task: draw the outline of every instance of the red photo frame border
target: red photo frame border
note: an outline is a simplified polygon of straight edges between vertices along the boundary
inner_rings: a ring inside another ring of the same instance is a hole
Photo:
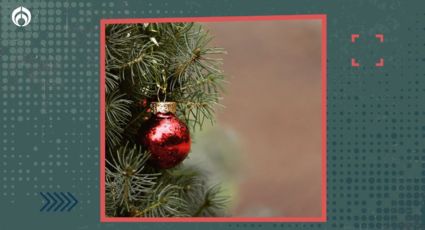
[[[325,14],[314,14],[310,15],[284,15],[262,16],[230,16],[208,17],[156,18],[146,18],[104,19],[100,19],[100,117],[100,197],[100,222],[326,222],[327,218],[326,212],[327,206],[327,166],[326,162],[327,148],[327,86],[327,18]],[[185,22],[219,22],[242,21],[268,21],[271,20],[319,20],[322,26],[321,47],[321,76],[322,80],[321,115],[322,128],[321,169],[321,216],[317,217],[180,217],[176,218],[170,217],[159,217],[155,218],[141,217],[107,217],[105,210],[105,29],[107,24],[133,24],[138,23]]]

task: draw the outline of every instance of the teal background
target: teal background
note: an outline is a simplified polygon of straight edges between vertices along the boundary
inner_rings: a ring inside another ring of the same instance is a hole
[[[1,107],[0,128],[0,229],[162,229],[253,229],[257,228],[272,229],[425,229],[425,141],[425,64],[425,3],[421,1],[370,0],[342,1],[299,0],[295,1],[249,1],[245,0],[185,1],[18,1],[0,0],[0,59]],[[99,96],[99,18],[218,16],[235,15],[270,15],[275,14],[326,14],[328,19],[328,178],[328,223],[99,223],[99,147]],[[71,212],[57,213],[38,212],[43,203],[39,192],[69,191],[80,201]],[[22,4],[32,12],[32,21],[26,28],[18,28],[10,20],[12,10]],[[377,68],[373,64],[381,57],[385,58],[385,67]],[[373,36],[377,33],[385,34],[385,43],[379,43]],[[353,68],[349,64],[352,57],[360,61],[361,67]],[[360,34],[360,39],[352,45],[351,33]]]

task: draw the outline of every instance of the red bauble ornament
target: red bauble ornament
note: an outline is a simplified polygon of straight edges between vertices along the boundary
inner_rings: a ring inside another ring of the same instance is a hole
[[[153,114],[150,119],[145,122],[140,129],[138,135],[139,142],[148,149],[151,155],[149,162],[154,166],[158,168],[165,169],[172,168],[184,160],[190,151],[191,143],[189,130],[186,125],[175,116],[176,106],[176,102],[156,102],[152,104]]]

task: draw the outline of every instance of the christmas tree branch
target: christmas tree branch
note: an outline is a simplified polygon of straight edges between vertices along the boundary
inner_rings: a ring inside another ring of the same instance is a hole
[[[128,212],[134,201],[139,201],[144,199],[144,194],[151,191],[152,187],[155,185],[155,181],[160,174],[158,173],[150,173],[144,172],[145,164],[149,156],[147,152],[143,152],[140,148],[134,145],[132,148],[129,143],[117,150],[116,155],[111,157],[111,160],[107,160],[106,177],[107,178],[106,185],[107,191],[114,191],[116,196],[112,199],[116,201],[115,207],[124,207]]]
[[[107,145],[112,148],[120,143],[122,137],[123,127],[131,116],[131,113],[129,109],[129,105],[131,104],[131,101],[124,98],[124,95],[119,93],[118,91],[113,91],[115,92],[108,93],[106,97],[106,104],[105,108],[106,112],[106,135]]]
[[[115,25],[107,25],[106,30],[106,128],[107,160],[105,185],[106,189],[106,208],[108,216],[137,216],[150,217],[173,216],[215,216],[222,215],[225,208],[224,202],[218,190],[207,189],[207,179],[200,169],[189,169],[185,167],[171,170],[157,170],[148,165],[149,154],[143,147],[133,143],[137,138],[137,130],[143,123],[147,108],[140,109],[137,104],[142,100],[152,101],[167,100],[178,102],[177,113],[193,130],[197,127],[201,128],[206,119],[213,121],[215,108],[219,105],[224,78],[221,66],[221,58],[216,57],[225,53],[223,49],[208,46],[212,36],[197,23],[143,23],[145,24]]]
[[[216,216],[219,212],[225,208],[228,202],[229,201],[227,197],[220,195],[220,189],[216,186],[214,186],[207,190],[205,194],[203,202],[192,216]],[[223,212],[222,214],[218,214],[220,215],[224,215]]]

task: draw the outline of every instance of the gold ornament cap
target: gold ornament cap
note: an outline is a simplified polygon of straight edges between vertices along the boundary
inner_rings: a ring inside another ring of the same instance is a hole
[[[177,105],[176,102],[152,102],[151,105],[152,110],[154,114],[159,113],[171,113],[175,114],[176,113],[176,109]]]

